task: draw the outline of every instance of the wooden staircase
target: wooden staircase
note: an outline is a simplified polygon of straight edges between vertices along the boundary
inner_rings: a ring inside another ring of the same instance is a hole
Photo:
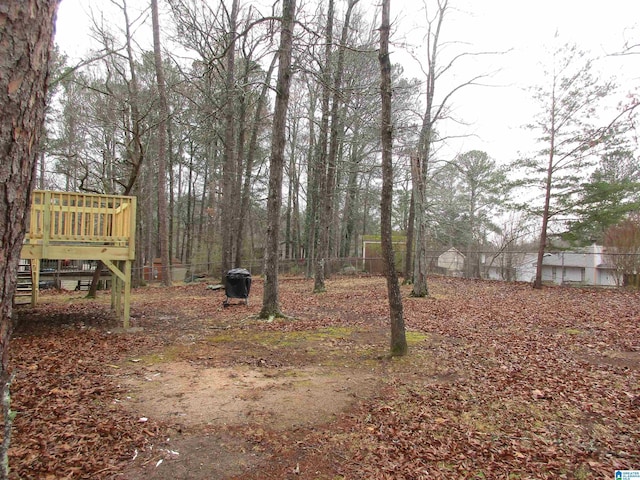
[[[28,297],[29,299],[32,297],[33,287],[33,278],[32,273],[31,262],[21,261],[19,266],[15,294],[15,298]],[[14,302],[18,303],[25,303],[21,301],[17,302],[15,299]]]
[[[39,278],[40,260],[34,259],[29,260],[21,259],[18,268],[16,287],[14,295],[14,304],[20,304],[31,303],[33,307],[36,304],[40,289],[54,287],[55,281],[44,281]]]

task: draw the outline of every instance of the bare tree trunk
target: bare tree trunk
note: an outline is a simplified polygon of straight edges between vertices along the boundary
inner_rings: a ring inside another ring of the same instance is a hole
[[[330,86],[332,66],[331,53],[333,38],[334,0],[329,0],[328,5],[326,25],[324,69],[322,77],[321,120],[317,149],[316,166],[316,175],[318,198],[316,217],[314,221],[314,228],[318,233],[319,240],[315,250],[314,293],[325,292],[325,264],[327,260],[325,256],[324,225],[325,205],[327,201],[327,142],[329,126]]]
[[[196,241],[195,244],[194,251],[198,253],[202,251],[202,247],[204,231],[204,224],[206,216],[205,211],[207,191],[206,185],[209,183],[209,170],[208,163],[205,162],[204,167],[203,187],[200,196],[200,202],[198,214],[197,229]],[[189,261],[188,270],[193,262]]]
[[[153,31],[154,57],[159,99],[159,118],[157,138],[158,162],[158,192],[159,238],[161,262],[161,271],[162,283],[166,286],[172,286],[172,281],[169,248],[168,219],[168,213],[166,187],[166,145],[167,125],[169,113],[168,109],[164,71],[162,61],[158,12],[158,0],[151,0]]]
[[[417,156],[412,163],[412,178],[414,191],[415,211],[415,242],[412,296],[423,297],[428,296],[427,273],[427,259],[426,255],[427,243],[427,223],[425,212],[427,208],[426,197],[427,181],[433,146],[432,146],[436,123],[441,116],[443,105],[436,107],[434,101],[436,82],[438,76],[437,63],[440,44],[440,33],[443,21],[448,8],[448,0],[439,0],[437,7],[438,12],[434,21],[435,25],[430,24],[429,29],[434,31],[429,33],[428,62],[426,93],[426,105],[423,117],[418,147]]]
[[[251,187],[252,171],[255,160],[258,143],[258,135],[260,127],[261,119],[264,109],[273,71],[277,60],[277,55],[274,55],[273,59],[265,76],[265,80],[260,95],[256,104],[247,154],[247,158],[245,166],[244,182],[242,188],[242,198],[239,212],[238,233],[236,240],[236,265],[240,267],[240,259],[244,241],[243,235],[245,218],[249,210],[251,195]]]
[[[380,30],[380,42],[379,59],[381,70],[381,133],[383,182],[381,200],[381,235],[382,253],[384,257],[391,325],[391,355],[396,356],[406,355],[408,351],[404,324],[402,299],[395,266],[394,253],[392,247],[392,232],[391,228],[393,181],[392,152],[393,129],[391,115],[391,99],[392,95],[391,72],[391,64],[389,54],[390,17],[390,0],[383,0],[382,7],[382,20]]]
[[[299,199],[300,186],[299,175],[296,169],[295,159],[292,160],[291,182],[293,185],[292,210],[292,258],[296,259],[300,259],[300,246],[301,242],[300,235],[300,222]]]
[[[222,224],[221,234],[222,250],[221,274],[224,280],[227,271],[232,268],[233,260],[233,248],[234,228],[236,224],[234,220],[235,203],[237,200],[233,198],[237,164],[236,151],[235,108],[236,104],[235,83],[235,58],[236,28],[239,5],[239,0],[233,0],[227,41],[225,89],[226,100],[225,113],[225,123],[224,156],[222,185],[223,189]]]
[[[278,289],[279,238],[280,228],[280,211],[282,203],[282,185],[284,161],[284,153],[286,137],[286,116],[288,107],[291,77],[292,40],[295,18],[295,0],[283,0],[278,73],[272,137],[267,208],[267,232],[264,273],[265,277],[262,309],[260,313],[261,318],[280,315]]]
[[[142,139],[142,117],[140,113],[139,100],[139,91],[136,68],[132,48],[132,40],[131,27],[125,2],[123,9],[123,13],[125,21],[126,44],[126,48],[131,77],[129,87],[129,99],[131,110],[132,132],[131,140],[133,145],[127,147],[128,154],[133,166],[127,183],[124,188],[123,195],[129,195],[133,188],[138,177],[144,156],[144,151]]]
[[[549,156],[549,160],[546,183],[545,201],[542,218],[542,222],[539,242],[536,266],[536,274],[533,286],[537,289],[542,289],[542,267],[547,240],[547,232],[550,213],[550,207],[551,191],[553,167],[554,153],[554,148],[555,148],[553,135],[552,133],[551,146]]]
[[[285,217],[284,248],[285,246],[284,259],[291,259],[292,228],[292,210],[293,182],[291,181],[292,173],[295,168],[295,148],[297,140],[298,128],[297,122],[293,122],[293,124],[290,128],[291,149],[288,166],[289,176],[287,198],[287,203],[285,211]]]
[[[132,166],[127,182],[124,186],[123,191],[123,195],[130,195],[133,190],[139,175],[145,153],[142,140],[142,117],[140,113],[139,102],[139,91],[135,65],[132,48],[132,37],[128,13],[125,1],[121,7],[125,22],[126,48],[131,78],[128,85],[131,122],[131,136],[127,138],[127,145],[126,149],[128,158]],[[90,298],[95,298],[101,269],[101,262],[98,262],[98,267],[94,273],[90,287],[86,297]]]
[[[331,109],[331,129],[329,141],[329,150],[326,161],[326,178],[323,183],[324,191],[321,200],[320,223],[320,241],[318,247],[318,256],[320,260],[317,264],[321,271],[316,274],[316,285],[313,291],[321,291],[325,289],[324,281],[329,271],[328,264],[331,252],[330,245],[330,233],[332,222],[332,213],[334,209],[334,196],[336,181],[336,166],[338,154],[340,131],[342,127],[340,116],[341,111],[342,81],[344,66],[344,57],[350,23],[351,15],[354,7],[359,0],[349,0],[341,35],[336,68],[333,83],[333,95]],[[331,0],[329,9],[333,9],[333,4]],[[328,64],[331,57],[327,57]]]
[[[341,248],[340,252],[342,257],[348,257],[351,253],[354,242],[354,237],[357,237],[356,230],[356,203],[359,190],[358,186],[359,168],[360,162],[362,157],[359,145],[354,144],[351,149],[347,176],[346,193],[343,212]],[[357,139],[360,135],[360,119],[356,118],[352,127],[353,137]],[[357,256],[357,247],[353,253]]]
[[[243,91],[239,96],[238,103],[239,110],[238,117],[238,136],[237,140],[235,176],[233,179],[233,191],[232,195],[235,200],[233,203],[233,224],[231,229],[233,233],[231,239],[232,267],[236,268],[241,266],[242,260],[241,241],[239,240],[243,235],[244,222],[241,216],[241,212],[243,185],[243,169],[246,131],[247,125],[247,92]],[[249,68],[247,64],[245,68],[243,77],[241,79],[242,89],[245,89],[249,83]],[[250,64],[252,61],[250,57],[245,57],[245,63]],[[239,244],[241,248],[237,248]]]
[[[404,283],[413,283],[413,273],[412,269],[413,261],[413,247],[414,233],[415,211],[415,206],[414,191],[412,187],[411,194],[409,212],[407,227],[407,234],[406,241]]]
[[[552,104],[550,120],[550,146],[548,156],[548,160],[547,173],[545,185],[545,201],[543,210],[542,221],[538,250],[536,265],[536,274],[533,287],[537,289],[542,289],[542,267],[547,240],[547,232],[550,213],[552,179],[554,170],[554,158],[556,146],[556,97],[555,78],[554,81],[553,92],[551,100]]]
[[[0,106],[0,157],[0,241],[2,251],[0,258],[0,292],[2,300],[0,304],[0,380],[2,384],[2,416],[4,432],[0,453],[0,479],[7,479],[9,474],[8,450],[10,443],[13,414],[10,408],[9,346],[13,327],[12,310],[19,262],[25,233],[31,194],[34,183],[35,171],[45,113],[49,61],[56,13],[59,1],[55,0],[26,0],[20,1],[0,0],[2,23],[0,30]]]
[[[175,158],[180,158],[182,150],[182,142],[179,143],[179,153],[174,158],[173,151],[173,131],[171,123],[168,124],[168,157],[169,161],[168,170],[168,216],[168,245],[169,257],[171,257],[174,250],[175,208],[174,191],[175,179],[173,167],[174,166]]]
[[[314,145],[315,131],[315,118],[314,113],[316,109],[317,99],[314,89],[308,88],[309,93],[308,97],[310,101],[308,109],[309,141],[307,156],[307,200],[304,229],[305,243],[306,269],[305,274],[307,278],[311,278],[315,256],[315,252],[317,225],[317,215],[319,199],[319,187],[318,183],[319,169],[319,159],[314,155],[318,144]]]
[[[363,207],[362,222],[362,227],[361,234],[366,235],[368,231],[368,226],[369,212],[371,207],[369,203],[369,199],[371,188],[371,183],[372,173],[373,172],[369,171],[368,176],[365,182],[364,197]],[[362,180],[361,183],[360,189],[362,189]]]
[[[209,162],[211,171],[211,180],[208,186],[208,201],[207,248],[207,271],[209,275],[214,275],[215,271],[213,260],[214,251],[213,246],[215,236],[218,229],[219,219],[219,207],[220,203],[218,195],[218,184],[217,177],[218,173],[216,168],[218,152],[216,138],[207,145],[207,158]]]
[[[419,297],[424,297],[428,295],[428,287],[426,278],[427,272],[426,241],[426,220],[425,216],[426,200],[425,175],[422,170],[427,167],[420,161],[420,157],[416,156],[411,158],[412,164],[412,178],[414,201],[415,225],[414,234],[415,232],[413,262],[413,285],[412,296]]]
[[[194,197],[194,178],[193,180],[194,172],[194,157],[190,155],[189,164],[189,172],[187,186],[187,200],[186,223],[184,231],[183,248],[184,250],[182,260],[186,263],[191,263],[193,235],[193,229],[189,227],[194,224],[193,217],[196,201]]]
[[[172,251],[170,254],[172,257],[181,259],[180,253],[182,208],[183,184],[182,179],[183,163],[182,159],[183,153],[184,153],[180,147],[177,164],[177,172],[173,171],[171,175],[173,179],[172,191],[175,187],[177,202],[174,202],[174,209],[173,213],[174,219],[172,230]],[[193,141],[188,141],[189,154],[192,154],[193,148]]]
[[[157,137],[158,187],[158,203],[159,239],[161,263],[161,273],[162,283],[166,286],[171,286],[172,282],[169,249],[168,218],[168,213],[166,189],[166,138],[167,132],[168,110],[164,72],[162,61],[158,12],[158,0],[151,0],[154,52],[154,58],[158,90],[159,104],[159,117]]]
[[[348,176],[346,197],[343,212],[343,221],[341,250],[341,257],[348,257],[351,251],[353,235],[355,228],[355,205],[357,193],[357,177],[358,175],[357,168],[354,164],[353,159],[356,155],[352,155],[352,165]]]
[[[94,271],[92,276],[92,280],[87,293],[86,298],[96,298],[98,284],[104,264],[101,260],[98,260]],[[116,288],[113,285],[112,288]]]

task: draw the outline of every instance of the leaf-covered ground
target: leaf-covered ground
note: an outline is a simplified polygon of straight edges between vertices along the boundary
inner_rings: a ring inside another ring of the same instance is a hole
[[[143,331],[120,332],[109,313],[107,294],[89,302],[77,294],[49,295],[34,309],[20,306],[12,349],[14,373],[13,406],[17,413],[10,456],[13,479],[81,478],[182,479],[229,478],[255,479],[312,478],[325,479],[540,478],[612,478],[615,469],[640,469],[640,294],[631,291],[552,288],[535,291],[527,285],[434,278],[430,282],[430,299],[414,299],[403,286],[405,319],[409,333],[410,355],[399,359],[386,358],[388,338],[385,280],[377,277],[345,277],[328,282],[328,293],[313,296],[309,280],[284,279],[280,290],[282,309],[291,318],[269,322],[256,320],[262,293],[261,281],[255,278],[249,306],[222,307],[222,292],[208,291],[203,284],[166,288],[137,289],[132,303],[133,325]],[[184,427],[173,418],[143,418],[128,398],[130,387],[123,382],[159,362],[187,362],[191,369],[253,368],[272,376],[298,369],[324,369],[340,376],[365,372],[371,388],[354,390],[352,405],[329,420],[285,428],[247,421]]]

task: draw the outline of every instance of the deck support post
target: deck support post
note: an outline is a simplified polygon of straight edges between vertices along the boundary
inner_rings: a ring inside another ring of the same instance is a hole
[[[39,287],[40,267],[40,263],[39,259],[30,259],[31,279],[32,284],[31,297],[31,306],[35,307],[37,303],[39,295]]]
[[[128,260],[113,262],[103,258],[103,263],[107,266],[112,273],[112,286],[111,307],[115,312],[117,316],[123,320],[123,326],[125,329],[129,328],[130,312],[131,279],[132,265],[132,261]]]
[[[122,313],[123,325],[124,329],[128,329],[130,326],[130,308],[131,286],[132,260],[127,260],[122,263],[124,263],[124,300]]]

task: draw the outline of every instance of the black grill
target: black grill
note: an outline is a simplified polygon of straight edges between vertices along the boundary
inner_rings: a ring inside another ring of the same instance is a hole
[[[244,299],[246,305],[248,305],[248,297],[250,292],[251,282],[252,281],[250,272],[245,269],[237,268],[228,271],[225,278],[225,290],[226,298],[224,302],[225,306],[229,305],[229,301],[231,298],[240,299]]]

